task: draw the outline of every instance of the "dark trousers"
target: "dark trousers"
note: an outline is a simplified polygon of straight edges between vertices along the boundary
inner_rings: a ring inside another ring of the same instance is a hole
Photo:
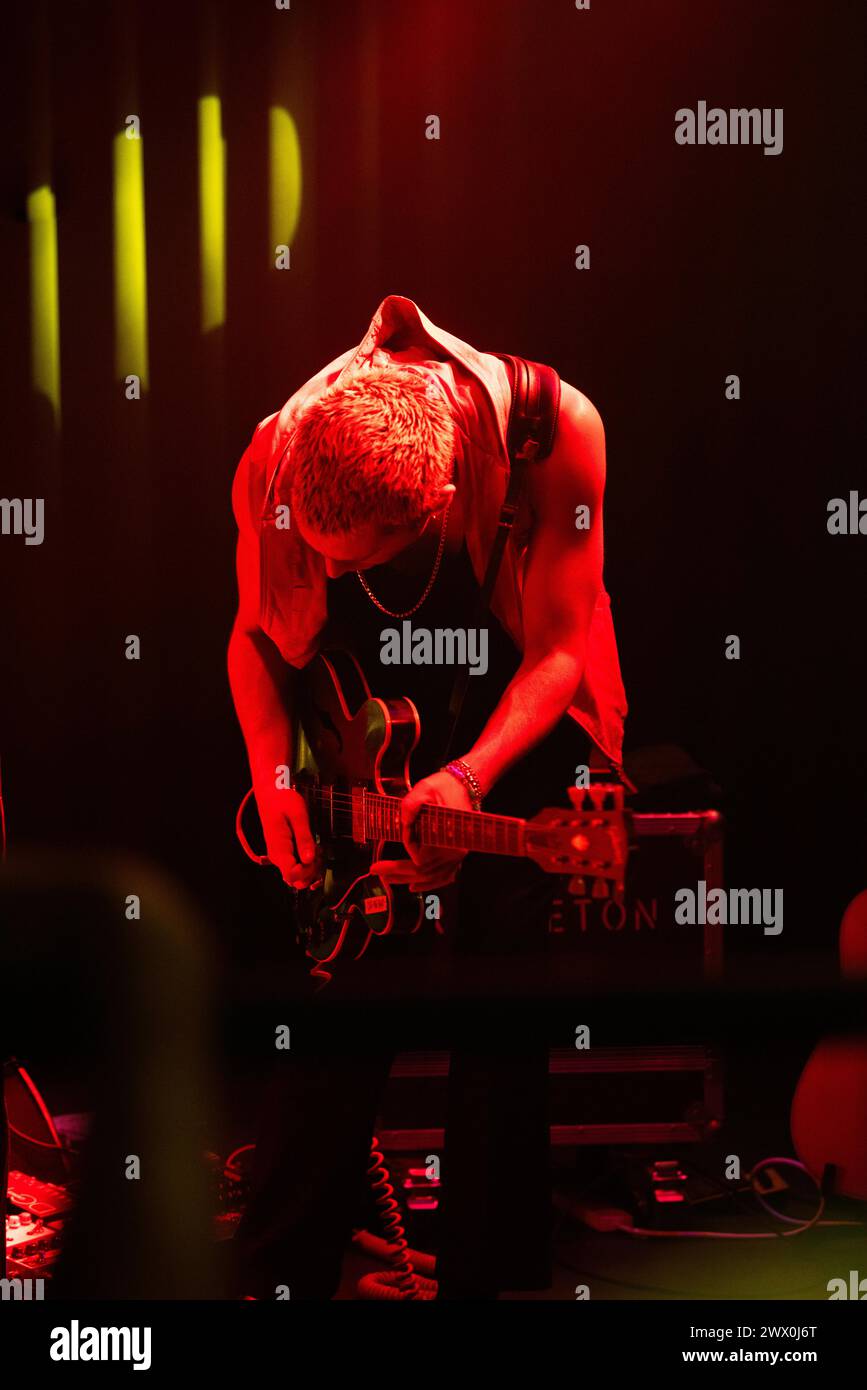
[[[276,1064],[267,1095],[255,1156],[252,1196],[234,1241],[238,1292],[273,1299],[277,1286],[288,1286],[292,1299],[329,1299],[338,1287],[343,1253],[362,1204],[367,1164],[378,1106],[400,1039],[392,1048],[349,1056],[286,1057]],[[475,1050],[452,1050],[448,1081],[437,1272],[440,1298],[493,1298],[501,1289],[544,1288],[550,1284],[550,1214],[547,1044],[510,1049],[508,1039],[493,1038]],[[526,861],[498,861],[494,880],[490,861],[470,855],[461,870],[456,927],[444,940],[450,952],[488,955],[494,973],[498,954],[543,943],[553,883]],[[355,989],[363,988],[363,962],[357,963]],[[417,955],[406,966],[424,970],[424,955]]]

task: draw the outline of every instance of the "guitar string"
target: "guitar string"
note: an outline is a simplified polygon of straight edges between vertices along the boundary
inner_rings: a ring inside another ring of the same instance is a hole
[[[383,806],[388,810],[396,809],[402,802],[403,798],[364,791],[361,797],[346,792],[318,787],[313,787],[303,790],[293,787],[302,797],[311,794],[327,802],[330,798],[332,804],[339,805],[344,809],[350,808],[360,800],[367,806]],[[488,812],[477,812],[442,806],[435,803],[424,803],[421,812],[446,811],[454,816],[477,823],[480,819],[486,822],[504,823],[508,825],[528,825],[527,820]],[[574,820],[576,816],[603,816],[607,813],[598,809],[577,811],[573,808],[562,807],[566,819]]]
[[[424,822],[422,829],[431,825],[431,812],[448,811],[456,818],[456,830],[473,827],[473,841],[490,834],[496,835],[501,825],[506,827],[506,839],[510,836],[519,843],[526,823],[523,819],[496,815],[492,813],[465,811],[459,809],[426,804],[421,808],[420,819]],[[365,792],[362,805],[376,811],[384,810],[390,816],[391,824],[380,829],[400,829],[400,819],[396,815],[402,799],[381,794]],[[321,787],[313,787],[309,789],[323,804],[339,811],[353,812],[361,799],[347,792],[336,792],[332,789],[330,799],[328,790]]]
[[[479,827],[489,826],[493,829],[501,825],[517,830],[526,826],[527,822],[523,819],[497,815],[493,813],[468,811],[426,803],[421,809],[421,816],[427,819],[430,813],[448,812],[460,822]],[[350,811],[362,800],[344,792],[335,792],[330,799],[327,792],[321,788],[311,788],[312,794],[326,804],[332,804],[336,809]],[[392,815],[399,807],[403,798],[390,797],[377,793],[365,793],[362,805],[374,809],[384,809]]]
[[[526,830],[527,820],[484,813],[470,812],[427,804],[421,807],[421,817],[429,824],[429,819],[424,813],[442,810],[451,811],[454,816],[470,822],[478,830],[482,830],[482,842],[479,849],[511,856],[518,847],[526,848],[525,836],[514,832]],[[334,801],[339,800],[338,810],[352,812],[359,798],[354,798],[351,793],[335,791],[318,786],[306,789],[327,806],[331,793],[331,811],[333,816]],[[391,813],[399,807],[401,799],[380,794],[365,792],[364,806],[382,808]],[[399,818],[395,822],[392,816],[391,824],[381,825],[365,825],[365,832],[373,838],[384,839],[393,830],[395,843],[401,839]],[[613,862],[610,854],[603,859],[597,852],[596,858],[588,857],[588,862],[596,867],[583,872],[595,872],[596,876]],[[504,844],[491,843],[491,837],[484,834],[487,824],[495,836],[500,824],[505,824],[510,833],[503,837]],[[444,848],[455,847],[445,843],[437,846]],[[557,825],[545,828],[556,831]]]
[[[335,791],[329,794],[327,789],[318,787],[308,789],[313,795],[333,804],[341,804],[344,808],[353,806],[361,799],[366,806],[384,807],[388,810],[395,810],[401,805],[403,798],[377,793],[364,792],[362,797],[358,797],[349,792]],[[456,817],[465,818],[474,822],[479,818],[487,822],[497,822],[509,825],[527,824],[522,818],[511,817],[487,812],[477,812],[443,806],[433,803],[424,803],[421,812],[446,811]],[[305,796],[307,791],[299,791],[300,795]]]
[[[425,804],[421,809],[421,818],[429,822],[431,812],[449,811],[462,826],[468,823],[483,833],[487,827],[494,832],[502,825],[514,833],[525,830],[528,824],[526,820],[483,812],[463,811],[458,808],[440,807],[434,804]],[[391,814],[400,806],[402,798],[392,797],[377,793],[364,792],[363,800],[349,792],[329,790],[318,785],[307,789],[315,797],[339,810],[351,812],[361,799],[362,806],[374,809],[384,809]],[[578,812],[579,815],[601,815],[595,807],[593,812]],[[558,826],[554,825],[540,829],[557,830]],[[563,807],[564,812],[568,814],[570,808]]]

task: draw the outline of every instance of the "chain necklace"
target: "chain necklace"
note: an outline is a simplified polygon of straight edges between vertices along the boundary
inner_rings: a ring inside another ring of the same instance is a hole
[[[374,594],[361,571],[355,570],[356,574],[365,592],[374,605],[383,613],[391,618],[404,619],[410,617],[418,610],[428,597],[436,580],[440,567],[443,555],[450,507],[452,498],[450,497],[444,511],[443,519],[438,547],[431,575],[423,592],[415,605],[408,610],[401,612],[394,612],[381,603]]]

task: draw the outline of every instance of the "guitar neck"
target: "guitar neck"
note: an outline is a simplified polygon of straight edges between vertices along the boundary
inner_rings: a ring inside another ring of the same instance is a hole
[[[525,834],[526,822],[522,819],[481,812],[466,811],[426,804],[422,809],[417,823],[419,842],[432,847],[453,848],[518,858],[525,854]],[[400,801],[396,799],[397,838],[400,838]]]
[[[518,857],[525,855],[526,820],[482,812],[466,811],[428,804],[423,806],[414,827],[420,844],[432,847],[449,848]],[[348,834],[358,842],[400,841],[402,837],[401,822],[401,798],[384,795],[359,787],[344,791],[321,785],[314,788],[320,821],[331,828],[335,834]]]

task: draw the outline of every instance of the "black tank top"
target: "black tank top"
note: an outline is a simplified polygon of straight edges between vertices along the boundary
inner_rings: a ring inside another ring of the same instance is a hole
[[[391,618],[377,609],[363,589],[354,571],[327,583],[328,620],[322,645],[337,645],[352,651],[362,666],[373,695],[411,698],[421,717],[422,735],[410,763],[413,782],[435,771],[441,764],[448,721],[448,708],[458,668],[448,664],[383,664],[381,659],[385,629],[402,629],[402,619]],[[484,626],[487,631],[487,672],[470,676],[452,749],[454,756],[462,756],[472,747],[521,662],[520,652],[490,609],[480,622],[478,615],[479,588],[465,544],[457,551],[446,550],[431,593],[409,621],[414,631]],[[500,779],[484,802],[486,811],[528,817],[546,805],[567,804],[566,786],[575,784],[575,767],[589,760],[589,738],[567,715],[547,737]],[[408,575],[387,564],[365,571],[365,578],[379,601],[394,611],[406,611],[422,592],[430,572]]]

